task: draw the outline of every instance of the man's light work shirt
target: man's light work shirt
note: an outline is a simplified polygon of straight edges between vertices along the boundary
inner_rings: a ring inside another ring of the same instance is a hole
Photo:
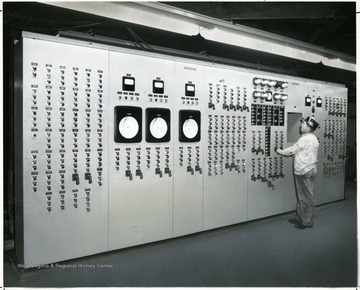
[[[290,156],[294,155],[294,174],[299,175],[303,175],[305,174],[314,168],[316,168],[317,156],[319,144],[317,137],[312,133],[304,133],[294,145],[283,150],[279,150],[279,153],[285,156]]]

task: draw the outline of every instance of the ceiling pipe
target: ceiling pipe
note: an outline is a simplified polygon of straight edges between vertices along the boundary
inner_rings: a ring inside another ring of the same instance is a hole
[[[349,55],[326,49],[289,38],[221,20],[155,2],[105,2],[101,1],[91,2],[70,2],[42,2],[46,4],[118,20],[176,33],[190,36],[199,34],[203,37],[208,40],[250,49],[291,58],[312,63],[321,63],[326,66],[356,72],[356,59]]]

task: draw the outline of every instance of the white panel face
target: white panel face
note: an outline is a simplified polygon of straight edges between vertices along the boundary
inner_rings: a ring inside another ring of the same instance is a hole
[[[172,110],[168,116],[161,111],[157,113],[157,109],[167,109],[173,104],[174,68],[174,61],[135,55],[131,55],[119,52],[110,52],[110,99],[109,103],[110,113],[109,127],[115,130],[119,127],[120,139],[116,140],[114,134],[109,134],[109,241],[110,249],[115,249],[155,241],[172,237],[173,180],[173,142],[175,125],[171,119]],[[170,132],[170,139],[164,142],[167,132]],[[145,111],[150,108],[154,110],[153,114]],[[141,129],[140,136],[136,136]]]
[[[107,250],[107,215],[108,211],[107,184],[103,177],[108,175],[107,160],[108,129],[107,125],[108,119],[107,97],[108,67],[108,53],[104,51],[70,45],[38,40],[24,39],[23,54],[23,149],[24,167],[23,171],[24,225],[24,241],[25,263],[39,264],[73,258]],[[93,59],[90,64],[87,59]]]
[[[204,67],[195,64],[176,61],[175,66],[174,103],[173,114],[177,125],[174,129],[174,172],[175,176],[174,183],[174,236],[178,236],[201,231],[203,226],[202,215],[203,193],[203,170],[204,166],[203,157],[203,145],[204,131],[203,127],[204,117],[203,111],[205,106],[204,93]]]
[[[311,97],[312,102],[311,106],[304,107],[305,115],[314,114],[321,126],[316,133],[320,141],[320,145],[318,155],[318,173],[316,180],[314,192],[317,204],[321,204],[345,198],[344,197],[345,167],[346,153],[346,128],[347,100],[346,89],[319,84],[315,84],[307,83],[306,90],[306,96]]]
[[[249,88],[248,83],[252,81],[249,74],[232,70],[207,67],[205,76],[207,105],[206,127],[203,128],[206,133],[204,146],[207,150],[205,152],[205,170],[204,209],[204,229],[208,229],[241,222],[247,220],[247,177],[248,171],[247,154],[249,153],[247,132],[250,122],[250,107]]]
[[[112,47],[97,48],[50,37],[23,37],[21,77],[16,74],[16,84],[21,92],[16,100],[20,100],[15,112],[19,115],[16,148],[23,167],[16,168],[16,177],[21,190],[15,195],[22,204],[18,205],[23,224],[17,225],[17,232],[21,231],[17,245],[19,258],[28,266],[54,262],[171,238],[295,210],[296,200],[293,172],[293,158],[276,155],[276,149],[289,147],[299,139],[300,117],[315,116],[321,127],[315,132],[320,142],[318,158],[318,174],[315,185],[315,203],[322,204],[344,198],[346,134],[347,91],[344,87],[233,67],[216,65],[198,61]]]
[[[286,165],[292,158],[287,158],[280,156],[276,153],[276,148],[286,148],[286,120],[287,108],[290,107],[297,109],[299,105],[293,101],[298,99],[298,95],[294,91],[294,86],[297,90],[298,85],[294,85],[287,79],[273,75],[252,74],[252,82],[248,83],[251,100],[251,125],[248,131],[249,137],[249,153],[248,196],[248,219],[250,220],[284,212],[284,185],[287,178],[292,177],[292,170],[287,172],[285,170]]]

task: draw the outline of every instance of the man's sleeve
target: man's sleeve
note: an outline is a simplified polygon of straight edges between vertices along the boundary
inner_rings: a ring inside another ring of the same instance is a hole
[[[292,146],[282,150],[283,149],[279,149],[278,152],[282,155],[287,156],[291,156],[295,154],[301,150],[302,148],[301,144],[299,141]]]

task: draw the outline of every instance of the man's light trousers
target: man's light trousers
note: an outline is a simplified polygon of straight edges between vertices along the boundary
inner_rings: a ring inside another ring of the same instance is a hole
[[[313,194],[314,180],[317,173],[317,169],[315,168],[303,175],[295,175],[295,180],[297,200],[296,211],[296,218],[305,226],[313,226],[314,220],[314,196]]]

